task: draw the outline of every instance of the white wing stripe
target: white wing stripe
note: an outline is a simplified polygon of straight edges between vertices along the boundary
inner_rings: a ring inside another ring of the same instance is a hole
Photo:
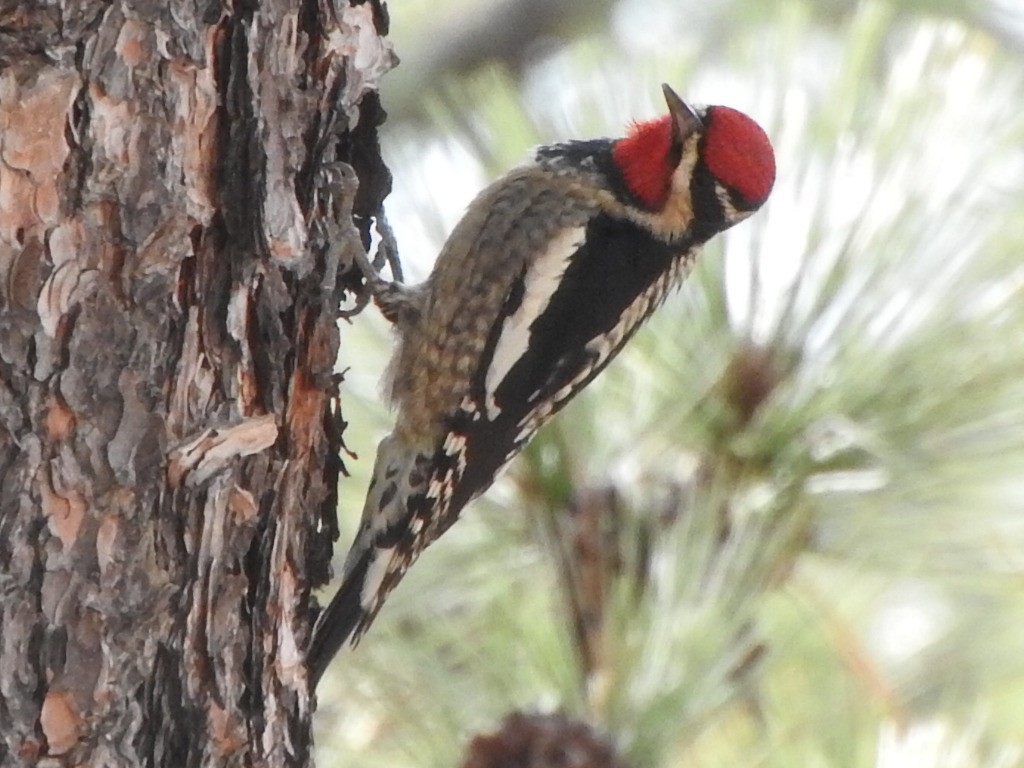
[[[499,415],[500,409],[494,401],[494,394],[512,368],[529,347],[531,325],[545,310],[558,287],[573,255],[585,241],[585,227],[574,227],[565,230],[553,239],[545,250],[529,267],[524,277],[524,294],[520,305],[516,312],[505,318],[487,373],[485,382],[487,415],[491,421]]]
[[[596,368],[600,368],[606,363],[612,352],[620,346],[625,336],[647,318],[658,305],[664,301],[672,288],[677,288],[689,274],[694,265],[697,253],[693,251],[675,259],[668,272],[662,275],[653,283],[631,304],[624,309],[614,327],[606,333],[591,339],[585,346],[586,351],[592,355],[592,359],[577,374],[574,378],[554,394],[550,402],[539,403],[520,420],[517,441],[533,433],[546,422],[557,404],[574,393],[578,386]]]

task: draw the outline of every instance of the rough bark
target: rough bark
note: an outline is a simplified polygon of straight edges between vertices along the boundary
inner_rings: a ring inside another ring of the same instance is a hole
[[[310,629],[310,589],[325,581],[332,537],[342,428],[334,366],[338,355],[337,309],[345,294],[352,249],[368,246],[369,228],[390,183],[375,141],[381,119],[376,80],[393,65],[383,9],[375,2],[317,0],[222,3],[64,1],[45,4],[0,2],[0,683],[0,765],[307,765],[310,760],[310,697],[303,660]]]

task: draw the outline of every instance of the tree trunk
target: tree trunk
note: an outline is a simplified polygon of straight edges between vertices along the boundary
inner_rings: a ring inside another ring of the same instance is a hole
[[[334,369],[338,351],[337,313],[354,249],[369,246],[369,228],[391,183],[375,139],[383,115],[375,91],[379,77],[394,65],[380,2],[288,0],[230,3],[62,2],[0,4],[0,701],[0,765],[309,765],[311,700],[303,661],[310,630],[310,591],[327,577],[343,428]]]

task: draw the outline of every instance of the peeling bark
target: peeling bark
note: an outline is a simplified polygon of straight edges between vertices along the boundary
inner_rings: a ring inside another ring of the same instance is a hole
[[[369,228],[391,183],[375,139],[383,115],[374,89],[395,60],[386,39],[386,14],[377,2],[313,0],[234,3],[64,2],[48,5],[0,3],[0,700],[0,765],[309,765],[311,697],[303,660],[310,629],[310,591],[327,577],[343,431],[334,365],[338,355],[337,308],[358,281],[348,276],[353,249],[369,247]]]

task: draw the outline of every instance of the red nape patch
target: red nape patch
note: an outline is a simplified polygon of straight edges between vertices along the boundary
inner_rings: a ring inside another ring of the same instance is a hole
[[[759,205],[767,198],[774,184],[776,169],[773,149],[767,135],[757,123],[739,111],[723,106],[713,106],[708,108],[705,119],[706,135],[702,157],[705,164],[713,176],[728,188],[737,192],[752,205]]]
[[[672,174],[674,169],[670,155],[673,137],[672,117],[668,115],[657,119],[633,124],[630,128],[626,137],[616,142],[612,149],[613,159],[620,171],[629,190],[650,209],[655,210],[663,206],[669,194]]]

